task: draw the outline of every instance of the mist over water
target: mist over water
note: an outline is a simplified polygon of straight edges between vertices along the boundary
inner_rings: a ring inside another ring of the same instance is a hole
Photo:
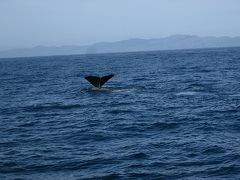
[[[86,179],[91,178],[102,179],[106,178],[113,179],[175,179],[179,178],[188,179],[202,178],[213,179],[240,179],[240,136],[239,132],[240,124],[240,48],[223,48],[219,49],[206,49],[129,53],[40,57],[5,59],[0,59],[0,179]],[[87,75],[104,75],[112,73],[116,75],[105,84],[102,90],[95,90],[83,77]]]

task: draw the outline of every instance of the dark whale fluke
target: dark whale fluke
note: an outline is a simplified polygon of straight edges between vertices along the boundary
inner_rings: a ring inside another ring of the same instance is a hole
[[[101,77],[93,76],[86,76],[85,79],[89,81],[92,85],[100,89],[106,82],[114,76],[115,75],[111,74],[106,76]]]

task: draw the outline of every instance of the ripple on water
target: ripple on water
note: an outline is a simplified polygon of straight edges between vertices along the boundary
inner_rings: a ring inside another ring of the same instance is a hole
[[[94,179],[240,179],[239,111],[240,100],[239,96],[240,84],[240,52],[239,48],[212,49],[130,53],[62,56],[23,58],[10,59],[1,61],[0,74],[0,179],[57,179],[61,180]],[[117,74],[100,90],[93,89],[89,83],[84,79],[85,74],[96,74],[102,75],[112,73]]]

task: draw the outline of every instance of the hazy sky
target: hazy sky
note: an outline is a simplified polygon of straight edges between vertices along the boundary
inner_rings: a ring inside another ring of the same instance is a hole
[[[0,0],[0,50],[15,48],[31,47],[39,45],[45,45],[49,46],[58,45],[83,45],[103,41],[113,41],[134,38],[157,38],[177,34],[187,34],[205,36],[240,36],[240,0]]]

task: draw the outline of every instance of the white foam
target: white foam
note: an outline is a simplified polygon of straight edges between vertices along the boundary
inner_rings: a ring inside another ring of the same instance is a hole
[[[186,91],[184,92],[180,92],[175,94],[178,96],[184,95],[191,96],[198,94],[196,93],[198,92],[190,91]]]
[[[239,94],[234,94],[229,96],[240,97],[240,92]]]

